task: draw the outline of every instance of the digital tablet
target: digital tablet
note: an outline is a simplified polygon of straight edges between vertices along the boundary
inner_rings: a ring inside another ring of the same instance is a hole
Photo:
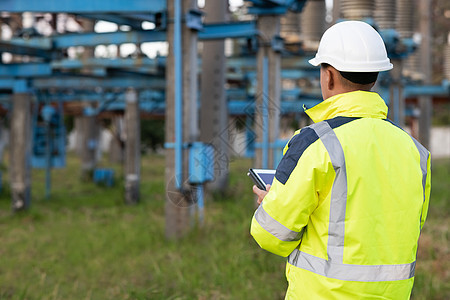
[[[270,169],[249,169],[249,171],[247,174],[254,182],[257,187],[262,190],[266,190],[266,185],[269,184],[271,185],[276,172],[276,170]]]

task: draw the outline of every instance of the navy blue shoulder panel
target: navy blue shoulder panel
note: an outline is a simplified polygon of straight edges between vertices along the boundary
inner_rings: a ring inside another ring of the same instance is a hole
[[[285,184],[297,164],[298,160],[306,149],[319,138],[315,131],[310,128],[306,127],[301,129],[300,133],[294,136],[290,141],[288,145],[288,149],[282,158],[277,168],[275,176],[278,181]]]
[[[301,129],[300,133],[294,136],[290,141],[288,145],[288,149],[281,160],[277,168],[275,176],[277,180],[283,184],[285,184],[296,166],[301,156],[306,149],[312,144],[319,139],[319,138],[315,131],[308,127],[304,127],[306,128]],[[337,117],[326,121],[333,129],[359,118],[341,117]]]
[[[360,118],[350,117],[345,117],[339,116],[332,119],[326,120],[324,121],[327,122],[332,129],[339,127],[347,123]]]
[[[384,119],[384,121],[388,121],[386,122],[390,123],[395,126],[404,131],[404,129],[400,126],[392,121],[393,120],[388,119]]]

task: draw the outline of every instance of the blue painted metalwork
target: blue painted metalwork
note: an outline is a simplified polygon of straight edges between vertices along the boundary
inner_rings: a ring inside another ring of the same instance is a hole
[[[65,138],[66,134],[63,120],[62,107],[59,103],[57,107],[46,105],[39,109],[38,105],[34,108],[33,121],[33,141],[31,163],[32,167],[37,168],[43,168],[47,169],[52,168],[60,168],[65,167]]]
[[[109,13],[108,14],[104,13],[106,14],[80,14],[79,16],[90,19],[99,20],[101,20],[114,23],[119,25],[123,25],[130,26],[131,28],[139,30],[142,29],[142,21],[140,20],[131,19],[126,16],[122,15]]]
[[[204,29],[198,33],[199,40],[225,39],[223,38],[243,38],[247,37],[256,36],[258,32],[257,26],[255,21],[245,21],[241,22],[219,23],[214,23],[204,24]]]
[[[264,55],[263,59],[262,72],[262,93],[263,98],[262,105],[262,145],[263,143],[262,152],[262,168],[267,170],[268,166],[269,139],[269,97],[268,93],[269,79],[269,61],[267,55]]]
[[[17,79],[13,81],[13,92],[16,93],[27,93],[31,92],[31,89],[29,81],[25,79]]]
[[[213,146],[211,145],[200,142],[195,142],[189,145],[189,182],[192,184],[202,184],[206,182],[214,180],[214,155],[215,155]]]
[[[203,28],[202,16],[205,14],[202,11],[194,9],[192,9],[186,14],[185,18],[186,26],[187,27],[194,30],[202,30]]]
[[[21,63],[19,64],[0,64],[0,77],[31,77],[44,76],[48,76],[52,75],[52,70],[49,63]]]
[[[446,96],[450,97],[450,87],[443,82],[441,85],[424,85],[420,86],[410,85],[405,86],[403,93],[405,98],[415,96],[423,96],[427,95],[434,96]]]
[[[9,78],[8,79],[4,78],[0,78],[0,89],[10,89],[12,90],[14,86],[15,79]]]
[[[288,10],[288,8],[284,6],[263,7],[254,6],[248,8],[248,12],[249,14],[262,15],[281,15],[285,14]]]
[[[93,174],[93,180],[96,184],[100,185],[104,185],[108,187],[110,187],[114,185],[114,171],[113,169],[105,168],[95,168]]]
[[[157,70],[165,67],[165,59],[158,57],[154,59],[143,57],[138,59],[132,58],[116,58],[112,59],[108,58],[99,58],[77,59],[69,59],[55,60],[51,62],[52,69],[75,69],[96,67],[109,68],[147,68],[150,70]]]
[[[16,43],[9,41],[0,40],[0,52],[8,52],[14,54],[20,55],[24,55],[40,57],[47,59],[55,58],[62,55],[62,53],[54,53],[44,48],[26,45],[20,42]]]
[[[49,37],[35,37],[27,39],[15,38],[3,43],[22,47],[20,48],[27,47],[35,51],[42,51],[52,49],[62,49],[75,46],[94,46],[106,44],[108,45],[112,44],[116,45],[126,43],[132,43],[137,44],[147,42],[158,42],[166,40],[166,33],[162,31],[150,30],[141,30],[139,31],[121,31],[100,33],[94,32],[73,33],[53,36]],[[34,53],[30,53],[31,56]]]
[[[307,0],[248,0],[248,2],[252,2],[254,4],[248,9],[249,14],[266,15],[285,14],[288,9],[295,12],[301,12]]]
[[[276,52],[281,52],[284,48],[284,40],[281,36],[275,35],[271,40],[271,45],[272,49]]]
[[[48,58],[56,55],[49,51],[51,49],[62,49],[74,46],[86,46],[91,47],[99,45],[115,45],[127,43],[132,43],[136,44],[148,42],[155,42],[166,41],[166,32],[155,30],[138,30],[126,32],[122,31],[100,33],[94,32],[88,32],[69,34],[57,35],[49,37],[32,37],[28,39],[18,38],[13,38],[8,41],[1,41],[0,46],[0,51],[25,55],[38,56]],[[203,40],[231,38],[238,38],[254,36],[258,33],[255,22],[237,22],[233,23],[211,24],[205,24],[204,31],[199,32],[199,39]]]
[[[81,0],[73,1],[49,0],[42,1],[28,0],[2,0],[0,3],[0,11],[7,12],[38,12],[61,13],[131,13],[148,11],[149,12],[161,12],[167,9],[166,1],[156,0],[126,0],[104,1]]]
[[[196,196],[197,200],[198,214],[198,220],[200,225],[203,225],[204,223],[204,190],[203,185],[200,185],[196,186],[197,195]]]
[[[174,92],[175,102],[175,121],[175,173],[176,181],[175,179],[176,188],[180,190],[182,188],[183,172],[183,152],[182,148],[183,142],[183,104],[182,100],[183,86],[182,50],[182,23],[181,0],[175,0],[174,19],[175,17],[174,26],[174,39],[173,44],[174,50],[174,66],[175,78],[174,82],[175,88]]]
[[[103,78],[81,77],[67,77],[61,76],[58,78],[37,78],[33,80],[33,87],[40,89],[56,88],[60,89],[83,90],[96,88],[100,87],[108,89],[133,87],[139,89],[155,89],[164,90],[166,86],[164,78],[156,77],[143,77]]]

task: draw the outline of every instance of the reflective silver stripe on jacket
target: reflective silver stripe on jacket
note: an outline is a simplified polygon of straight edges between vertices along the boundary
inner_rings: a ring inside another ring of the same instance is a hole
[[[297,241],[301,239],[303,232],[304,231],[298,232],[289,229],[283,225],[273,218],[264,210],[263,205],[260,205],[255,213],[255,218],[261,227],[268,232],[282,241]]]
[[[320,122],[310,126],[316,133],[324,145],[330,157],[330,159],[336,174],[333,184],[331,193],[330,210],[329,227],[328,231],[329,233],[327,249],[328,260],[338,263],[343,261],[344,242],[345,230],[345,217],[347,197],[347,177],[344,153],[341,145],[333,130],[327,122]]]
[[[427,164],[429,156],[429,154],[428,150],[415,139],[416,138],[411,137],[415,144],[419,152],[420,156],[420,164],[422,172],[422,182],[423,188],[424,200],[425,202],[425,189],[426,185],[427,169]]]
[[[327,248],[327,253],[328,259],[320,258],[300,251],[296,249],[288,256],[288,263],[301,268],[329,278],[351,281],[371,282],[378,281],[391,281],[408,279],[414,276],[415,266],[415,261],[407,264],[387,265],[365,265],[343,264],[343,255],[345,235],[345,216],[347,197],[347,179],[344,153],[341,145],[333,130],[327,122],[320,122],[310,126],[317,134],[324,145],[327,151],[336,174],[331,191],[330,208],[329,233]],[[422,181],[425,197],[425,187],[427,168],[428,151],[421,145],[413,139],[420,154],[420,161],[423,177]]]
[[[389,265],[363,265],[345,264],[323,259],[300,251],[296,248],[287,259],[289,263],[298,267],[326,277],[349,281],[371,282],[384,281],[392,281],[408,279],[414,276],[415,262],[407,264]]]

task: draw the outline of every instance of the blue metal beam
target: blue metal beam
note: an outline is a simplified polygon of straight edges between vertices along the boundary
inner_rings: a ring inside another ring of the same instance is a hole
[[[204,40],[220,39],[229,38],[241,38],[250,37],[254,36],[258,34],[258,29],[255,21],[251,21],[247,22],[243,22],[221,23],[216,23],[204,24],[204,30],[199,32],[198,35],[199,39]]]
[[[156,0],[114,0],[106,1],[84,0],[69,1],[59,0],[47,0],[43,1],[29,0],[2,0],[0,3],[0,11],[5,12],[14,12],[18,13],[23,12],[38,12],[61,13],[119,13],[150,12],[161,12],[166,10],[166,1]]]
[[[6,78],[8,79],[0,79],[0,89],[13,89],[15,80],[11,78]]]
[[[166,32],[150,30],[148,31],[137,31],[121,32],[123,31],[104,33],[96,33],[94,32],[88,33],[66,34],[52,37],[54,43],[54,47],[58,49],[71,47],[72,46],[95,46],[105,44],[117,44],[130,43],[137,44],[147,42],[157,42],[166,40]]]
[[[0,77],[28,77],[45,76],[49,76],[53,73],[49,63],[22,63],[20,64],[0,64]]]
[[[406,99],[406,97],[419,96],[446,96],[450,97],[450,89],[448,86],[440,85],[426,85],[420,86],[406,85],[403,91],[403,95]]]
[[[56,55],[51,52],[51,51],[41,47],[29,46],[22,42],[23,40],[24,39],[17,39],[22,41],[17,43],[10,41],[0,41],[0,52],[8,52],[13,54],[22,55],[41,57],[45,59],[50,59]],[[51,42],[50,39],[49,42]]]
[[[7,42],[9,44],[43,50],[56,49],[61,49],[76,46],[95,46],[105,44],[115,44],[132,43],[137,44],[139,43],[165,41],[166,39],[166,32],[150,30],[148,31],[133,31],[125,32],[121,31],[102,33],[91,32],[85,33],[75,33],[52,36],[53,37],[39,37],[27,39],[18,38],[14,38]]]
[[[130,58],[117,58],[113,59],[103,58],[74,59],[65,59],[57,61],[52,61],[50,66],[54,69],[74,69],[99,67],[104,68],[142,68],[150,70],[155,71],[159,68],[164,67],[164,61],[158,58],[154,59],[144,57],[136,59]]]
[[[51,56],[51,52],[46,52],[43,50],[58,49],[62,49],[74,46],[95,46],[105,44],[115,44],[132,43],[136,44],[148,42],[153,42],[166,41],[166,32],[154,30],[142,30],[136,31],[121,32],[123,31],[101,33],[92,32],[84,33],[75,33],[52,36],[53,37],[38,37],[26,39],[20,38],[14,38],[9,41],[0,43],[0,50],[7,52],[12,52],[11,49],[1,48],[2,45],[17,48],[17,51],[22,51],[19,49],[32,49],[27,52],[22,54],[29,55],[33,55],[33,53],[39,51]],[[204,31],[199,33],[199,38],[205,40],[216,39],[249,37],[257,34],[256,22],[235,22],[237,23],[213,24],[205,25]],[[22,53],[13,52],[21,55]]]
[[[114,14],[110,13],[111,14],[80,14],[81,17],[98,20],[101,20],[118,24],[119,25],[126,25],[131,27],[134,29],[142,29],[141,27],[142,21],[136,21],[138,20],[128,18],[118,14]]]
[[[90,89],[94,89],[100,87],[108,89],[133,87],[139,89],[157,89],[162,90],[166,88],[165,78],[144,78],[140,77],[116,78],[102,78],[80,77],[61,77],[59,78],[38,78],[33,80],[32,87],[39,89],[46,89],[50,88],[79,90]]]

